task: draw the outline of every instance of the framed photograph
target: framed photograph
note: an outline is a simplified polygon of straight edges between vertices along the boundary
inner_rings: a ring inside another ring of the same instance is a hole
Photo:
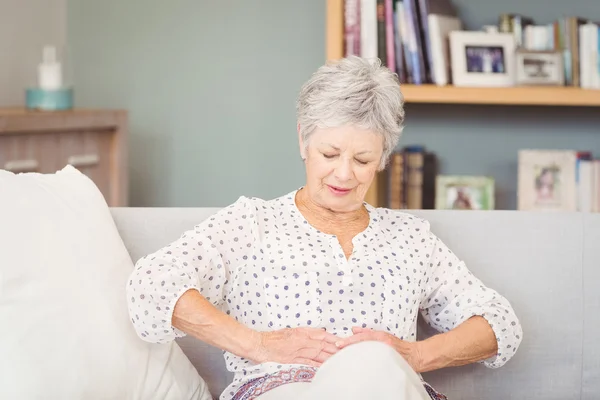
[[[438,175],[436,178],[436,209],[473,210],[493,210],[495,206],[494,201],[494,182],[493,178],[484,176],[462,176]]]
[[[571,150],[520,150],[518,157],[518,209],[528,211],[542,210],[553,211],[577,211],[576,169],[577,159],[577,151]]]
[[[494,87],[515,86],[515,54],[516,46],[514,34],[508,33],[491,33],[480,31],[451,31],[449,35],[452,72],[452,79],[455,86]]]
[[[516,54],[516,85],[553,85],[564,86],[563,53],[554,51],[540,51],[518,50]]]

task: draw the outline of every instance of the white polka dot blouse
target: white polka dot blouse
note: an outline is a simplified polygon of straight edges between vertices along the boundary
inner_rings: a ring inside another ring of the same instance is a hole
[[[188,289],[196,289],[211,303],[243,324],[259,331],[275,330],[290,327],[319,327],[342,337],[350,336],[353,325],[389,332],[404,340],[415,341],[419,312],[430,326],[441,332],[449,331],[474,315],[484,316],[496,334],[499,350],[497,356],[481,362],[489,368],[499,368],[513,356],[522,339],[522,328],[509,302],[493,289],[486,287],[448,247],[432,233],[428,222],[403,211],[366,206],[370,216],[369,226],[353,239],[353,252],[347,259],[336,237],[319,231],[307,222],[295,205],[295,191],[272,200],[242,197],[183,234],[179,239],[138,260],[127,285],[128,305],[132,322],[139,336],[148,342],[164,343],[186,335],[171,325],[172,312],[179,297]],[[293,366],[268,363],[258,365],[225,351],[226,367],[236,375],[220,399],[230,399],[237,388],[252,379]]]

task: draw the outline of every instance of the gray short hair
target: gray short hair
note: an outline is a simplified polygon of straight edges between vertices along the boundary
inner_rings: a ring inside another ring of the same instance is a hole
[[[404,116],[403,99],[397,74],[382,65],[379,59],[372,61],[354,56],[349,56],[338,61],[328,63],[320,67],[302,87],[296,104],[297,120],[300,127],[300,134],[307,146],[311,135],[316,128],[340,127],[348,124],[375,131],[383,135],[384,147],[380,169],[384,169],[399,140],[403,127]]]

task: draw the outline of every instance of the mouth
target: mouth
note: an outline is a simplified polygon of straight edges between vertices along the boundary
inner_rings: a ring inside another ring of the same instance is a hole
[[[327,185],[331,192],[337,195],[343,195],[348,193],[353,189],[348,188],[344,188],[330,185]]]

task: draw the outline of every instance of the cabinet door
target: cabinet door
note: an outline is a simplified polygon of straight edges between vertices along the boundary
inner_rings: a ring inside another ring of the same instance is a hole
[[[51,173],[55,172],[58,166],[56,158],[57,146],[57,140],[56,135],[44,133],[20,133],[16,134],[6,134],[0,135],[0,169],[7,170],[16,173],[36,172],[43,173]]]
[[[86,175],[93,181],[103,194],[108,202],[111,197],[111,192],[112,188],[111,181],[111,172],[113,163],[111,157],[111,151],[112,141],[114,133],[111,131],[90,131],[86,132],[67,132],[57,134],[57,152],[56,157],[60,169],[67,165],[71,165]]]
[[[16,173],[36,172],[41,173],[54,173],[70,164],[86,175],[94,182],[110,205],[111,193],[118,186],[110,179],[117,179],[117,175],[113,172],[114,164],[111,151],[114,135],[114,131],[74,131],[72,132],[57,132],[6,134],[0,135],[0,168]]]

